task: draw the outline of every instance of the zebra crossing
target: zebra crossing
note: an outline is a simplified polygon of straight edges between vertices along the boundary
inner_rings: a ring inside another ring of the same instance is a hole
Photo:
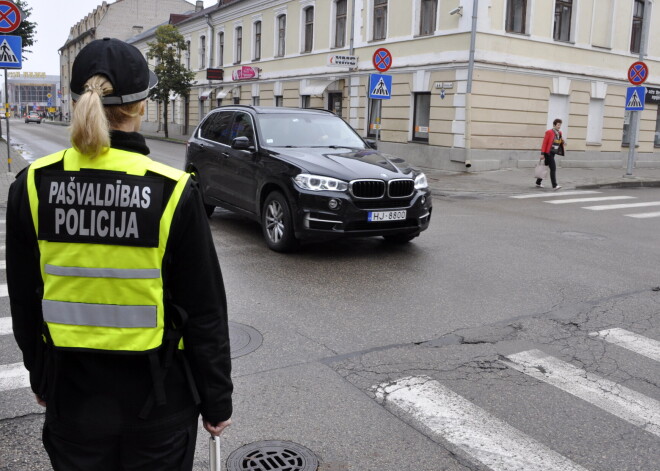
[[[0,392],[29,387],[29,374],[22,363],[18,363],[0,364]],[[0,341],[4,341],[13,333],[12,328],[11,317],[0,317]],[[5,281],[0,282],[0,299],[6,299],[8,296],[8,289]],[[3,214],[0,217],[0,238],[4,242],[5,230],[5,218]],[[0,271],[6,270],[6,261],[4,258],[4,244],[3,242],[0,256],[3,257],[0,261]],[[1,278],[6,280],[6,276]]]
[[[629,210],[660,206],[660,201],[634,202],[638,197],[627,195],[613,195],[609,196],[603,195],[601,191],[593,190],[572,190],[574,191],[548,192],[539,192],[509,196],[510,198],[519,200],[532,199],[543,199],[545,203],[555,205],[564,205],[579,204],[581,209],[592,211],[625,210]],[[660,218],[660,211],[652,211],[648,212],[636,212],[623,214],[623,216],[639,219],[643,219]],[[615,201],[629,201],[624,203],[611,203]],[[565,198],[569,196],[573,198]]]
[[[378,402],[422,431],[456,448],[476,465],[495,471],[584,471],[588,469],[575,462],[485,410],[439,381],[424,374],[373,385],[372,389]],[[628,387],[581,368],[540,350],[534,348],[499,357],[498,362],[512,371],[567,394],[660,439],[660,402]],[[622,348],[629,352],[660,363],[660,341],[620,328],[611,328],[605,330],[590,332],[589,337]]]

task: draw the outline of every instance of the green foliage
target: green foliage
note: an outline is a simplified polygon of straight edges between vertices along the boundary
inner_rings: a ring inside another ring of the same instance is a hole
[[[169,101],[170,92],[184,96],[189,96],[195,73],[188,70],[181,62],[181,54],[188,49],[184,38],[174,25],[163,25],[158,27],[155,33],[155,41],[148,43],[149,49],[147,53],[147,58],[156,60],[155,72],[159,79],[158,85],[152,89],[149,95],[152,99],[166,103]]]
[[[34,45],[34,36],[37,25],[37,23],[28,20],[32,12],[32,8],[28,6],[26,0],[14,0],[13,3],[22,11],[22,19],[21,23],[17,29],[8,34],[22,37],[22,60],[27,61],[26,53],[30,53],[33,52],[29,48]]]

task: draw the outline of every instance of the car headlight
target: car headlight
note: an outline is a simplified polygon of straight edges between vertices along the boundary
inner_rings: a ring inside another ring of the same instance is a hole
[[[316,175],[306,174],[299,174],[294,179],[295,184],[302,189],[316,191],[346,191],[348,188],[348,183],[334,178]]]
[[[421,173],[416,176],[415,181],[414,188],[417,189],[423,189],[428,187],[428,184],[426,176],[424,173]]]

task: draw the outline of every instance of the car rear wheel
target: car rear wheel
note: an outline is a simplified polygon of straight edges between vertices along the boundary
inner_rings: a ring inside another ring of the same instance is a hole
[[[269,194],[265,200],[261,215],[262,230],[267,246],[272,250],[279,252],[288,252],[294,250],[298,245],[298,241],[295,237],[291,213],[286,199],[281,193],[274,191]]]
[[[415,235],[407,234],[398,234],[392,235],[383,236],[387,243],[396,244],[404,244],[409,242],[418,236],[420,234],[413,234]]]

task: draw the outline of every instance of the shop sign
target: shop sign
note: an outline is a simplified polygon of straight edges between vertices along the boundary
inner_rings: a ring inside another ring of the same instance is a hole
[[[358,59],[357,56],[345,55],[329,55],[328,58],[328,66],[348,67],[353,68],[357,67],[357,63]]]
[[[218,80],[222,81],[223,79],[223,69],[207,69],[207,80]]]
[[[660,89],[658,88],[646,87],[645,102],[647,104],[660,104]]]
[[[243,80],[249,80],[259,78],[259,73],[261,69],[256,67],[246,66],[242,66],[241,68],[233,71],[232,74],[232,80],[236,81]]]

